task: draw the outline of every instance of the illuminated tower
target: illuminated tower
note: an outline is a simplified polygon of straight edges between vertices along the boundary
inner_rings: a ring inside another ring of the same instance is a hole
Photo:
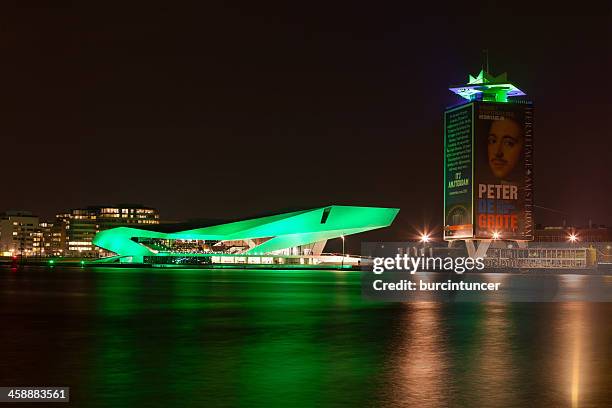
[[[515,98],[527,95],[508,81],[506,73],[494,76],[483,70],[476,76],[469,75],[468,84],[448,89],[467,100],[462,104],[447,109],[444,114],[444,240],[465,240],[471,255],[475,253],[473,240],[481,240],[488,244],[480,246],[484,252],[492,240],[509,240],[523,243],[533,239],[533,106],[530,101]]]

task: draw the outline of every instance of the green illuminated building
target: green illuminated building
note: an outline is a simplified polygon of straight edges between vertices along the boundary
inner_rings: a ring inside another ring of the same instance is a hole
[[[161,229],[122,227],[114,228],[97,233],[93,240],[94,245],[116,254],[110,261],[134,263],[170,264],[176,263],[199,264],[222,263],[291,263],[312,264],[324,259],[323,252],[327,240],[385,227],[390,226],[400,209],[344,206],[329,206],[314,209],[298,211],[240,221],[172,232],[162,232]]]

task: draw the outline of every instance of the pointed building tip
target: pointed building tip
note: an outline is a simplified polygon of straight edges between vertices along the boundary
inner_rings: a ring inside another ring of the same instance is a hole
[[[477,76],[468,75],[468,84],[472,85],[473,84],[481,84],[490,83],[494,84],[499,83],[507,83],[507,73],[505,72],[497,76],[495,76],[483,70],[481,70]]]
[[[486,74],[485,74],[484,70],[481,70],[477,76],[475,77],[471,75],[467,75],[469,76],[468,80],[468,84],[479,84],[483,83],[484,79]]]

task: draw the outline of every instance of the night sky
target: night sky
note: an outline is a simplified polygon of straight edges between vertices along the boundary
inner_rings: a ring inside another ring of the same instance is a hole
[[[77,7],[57,1],[54,7],[3,10],[0,38],[2,180],[0,211],[25,208],[46,217],[69,208],[109,203],[140,203],[158,208],[163,220],[240,217],[264,212],[338,204],[400,207],[401,211],[394,228],[368,238],[405,239],[424,223],[432,227],[442,224],[442,111],[460,100],[446,88],[465,83],[468,74],[480,71],[482,49],[489,49],[491,73],[509,72],[509,79],[536,101],[535,150],[535,203],[567,214],[537,210],[535,223],[560,224],[563,218],[574,224],[594,223],[612,225],[612,160],[610,86],[610,9],[553,10],[514,9],[477,8],[468,16],[458,14],[471,10],[467,3],[448,9],[438,3],[433,10],[417,10],[408,2],[396,7],[369,2],[365,5],[294,2],[263,6],[258,2],[202,2],[192,7],[173,6],[175,2],[147,2],[140,6],[106,2],[98,9],[90,2]],[[452,16],[433,15],[448,10]]]

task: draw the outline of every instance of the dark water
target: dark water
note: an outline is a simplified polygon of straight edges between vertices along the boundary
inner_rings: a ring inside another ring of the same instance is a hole
[[[56,268],[0,269],[0,386],[50,385],[71,387],[71,406],[125,407],[258,406],[306,407],[323,406],[510,407],[514,406],[599,407],[608,405],[612,399],[612,303],[375,303],[362,301],[358,272],[107,269],[66,269]]]

